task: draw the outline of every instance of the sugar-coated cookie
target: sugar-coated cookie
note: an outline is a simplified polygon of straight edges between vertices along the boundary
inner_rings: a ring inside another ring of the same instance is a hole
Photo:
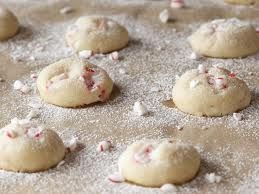
[[[37,80],[37,85],[40,95],[44,101],[58,106],[67,107],[75,107],[90,104],[99,101],[104,101],[109,98],[111,92],[113,88],[113,82],[106,72],[101,68],[94,65],[84,60],[80,59],[76,57],[71,57],[59,61],[44,68],[40,73]]]
[[[197,69],[190,70],[185,73],[177,80],[175,85],[173,89],[173,100],[177,108],[184,112],[195,115],[200,116],[221,116],[241,110],[248,106],[250,104],[251,96],[250,91],[248,87],[245,82],[237,78],[236,74],[232,73],[229,71],[220,67],[214,67],[207,69],[203,65],[199,65]]]
[[[118,50],[124,48],[127,44],[129,39],[128,32],[125,27],[122,26],[115,21],[111,19],[101,16],[82,16],[72,25],[68,29],[65,37],[68,44],[71,47],[76,51],[89,50],[93,51],[95,53],[107,53]]]
[[[16,17],[11,11],[4,7],[0,5],[0,41],[5,40],[12,37],[18,32],[19,26],[19,25],[18,21]]]
[[[256,32],[255,28],[250,24],[248,22],[242,21],[236,18],[232,18],[230,19],[218,19],[204,24],[195,32],[188,38],[190,44],[194,52],[201,54],[201,55],[218,58],[229,58],[244,57],[255,53],[259,51],[259,36]]]
[[[34,172],[46,170],[56,165],[64,158],[65,154],[65,148],[63,143],[57,133],[52,130],[46,129],[38,124],[26,119],[20,120],[14,117],[10,124],[0,129],[0,168],[6,170],[10,171],[29,172]]]
[[[159,187],[163,185],[168,183],[177,184],[181,184],[186,182],[194,178],[197,173],[199,169],[200,163],[200,156],[194,147],[188,144],[181,142],[177,140],[164,140],[160,141],[152,140],[142,140],[138,141],[127,147],[126,151],[123,152],[119,159],[119,169],[122,176],[128,181],[137,184],[150,187]]]

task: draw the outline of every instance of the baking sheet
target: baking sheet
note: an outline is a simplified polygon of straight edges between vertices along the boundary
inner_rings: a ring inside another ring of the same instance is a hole
[[[187,9],[170,10],[174,21],[167,24],[162,24],[157,17],[164,8],[169,8],[168,1],[134,0],[87,0],[59,1],[9,0],[1,1],[16,13],[22,26],[19,34],[14,38],[0,44],[0,74],[6,81],[0,84],[0,127],[6,125],[14,117],[24,118],[29,112],[31,104],[41,105],[39,121],[52,128],[58,132],[64,141],[69,141],[74,135],[82,143],[76,152],[67,155],[65,159],[66,164],[59,169],[55,168],[40,173],[26,174],[0,171],[0,193],[140,193],[162,193],[158,188],[145,188],[127,183],[115,184],[108,181],[106,177],[117,170],[117,161],[119,156],[128,144],[143,138],[178,138],[194,144],[202,156],[201,168],[197,177],[189,183],[177,187],[179,193],[259,193],[258,179],[259,171],[259,131],[259,87],[259,54],[242,59],[228,59],[228,60],[205,58],[200,61],[194,61],[189,59],[191,51],[186,39],[200,24],[210,19],[236,17],[250,21],[259,28],[259,13],[258,6],[236,6],[228,5],[219,0],[193,0],[187,1]],[[30,85],[35,84],[30,78],[31,73],[37,73],[45,66],[57,60],[74,54],[66,45],[64,39],[65,29],[80,16],[93,14],[100,14],[113,18],[128,28],[131,40],[128,47],[119,52],[123,59],[115,62],[108,59],[108,57],[92,58],[90,61],[103,68],[108,72],[117,86],[110,100],[105,103],[97,103],[88,107],[73,109],[66,109],[47,104],[41,101],[37,93],[32,92],[26,95],[13,90],[12,85],[14,81],[18,79]],[[239,122],[235,121],[231,115],[220,118],[201,118],[187,115],[162,102],[170,99],[175,76],[180,75],[190,68],[196,68],[200,62],[208,66],[220,63],[246,81],[253,94],[251,106],[241,112],[245,119]],[[142,100],[152,113],[146,117],[136,117],[132,111],[133,103],[138,100]],[[111,140],[115,147],[110,153],[96,153],[96,145],[103,140]],[[222,181],[217,184],[209,184],[203,176],[210,171],[222,176]],[[68,5],[73,7],[75,11],[71,14],[63,15],[58,12],[61,8]],[[119,74],[119,68],[126,70],[126,74]],[[182,130],[176,130],[177,126],[183,126]],[[201,129],[205,125],[207,129]]]

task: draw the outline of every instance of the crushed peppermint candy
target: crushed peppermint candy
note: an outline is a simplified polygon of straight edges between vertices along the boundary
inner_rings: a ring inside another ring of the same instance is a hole
[[[233,117],[236,121],[240,121],[243,120],[243,115],[240,113],[233,113]]]
[[[13,85],[14,90],[21,90],[21,89],[24,85],[20,80],[16,80]]]
[[[111,141],[102,141],[98,144],[97,149],[98,152],[103,152],[110,151],[113,146],[112,145]]]
[[[30,77],[31,79],[36,80],[38,76],[37,74],[31,74]]]
[[[177,192],[177,187],[175,185],[171,184],[165,184],[161,186],[160,189],[164,192]]]
[[[79,57],[82,59],[88,59],[93,55],[93,51],[91,50],[84,50],[79,52]]]
[[[60,11],[60,14],[68,14],[73,12],[75,10],[71,7],[69,6],[65,6],[67,7],[62,7],[64,8],[60,9],[59,13]]]
[[[56,168],[58,169],[66,163],[64,160],[62,160],[57,164]]]
[[[32,109],[26,117],[26,119],[32,120],[30,119],[35,118],[39,117],[40,113],[38,109]]]
[[[184,0],[171,0],[170,7],[173,8],[183,8],[185,5]]]
[[[109,55],[109,59],[112,60],[119,60],[119,53],[116,51],[115,51],[110,54]]]
[[[162,23],[167,23],[170,18],[170,15],[168,10],[167,9],[163,10],[161,13],[160,11],[159,18]]]
[[[9,131],[5,131],[6,136],[10,138],[15,138],[19,135],[13,130],[7,130]]]
[[[227,80],[224,78],[218,77],[220,78],[216,78],[215,81],[215,85],[217,89],[222,89],[227,87],[226,84],[227,84]]]
[[[199,80],[192,80],[190,83],[190,88],[194,88],[200,83]]]
[[[205,178],[207,182],[212,183],[219,183],[221,181],[222,177],[217,175],[214,173],[207,173],[206,175],[205,173]]]
[[[142,164],[149,163],[151,160],[151,155],[153,150],[153,146],[151,145],[146,146],[142,151],[141,149],[138,153],[134,154],[134,158],[136,162]]]
[[[204,65],[200,64],[198,67],[198,71],[200,74],[207,73],[207,71]]]
[[[31,91],[31,87],[30,87],[27,85],[23,85],[23,87],[19,90],[23,93],[26,94],[30,92]]]
[[[66,147],[66,148],[68,152],[72,152],[75,151],[78,146],[78,139],[74,137],[68,142],[68,143]]]
[[[125,178],[121,175],[122,174],[118,172],[113,174],[112,174],[108,176],[108,180],[114,183],[121,183],[125,181]]]
[[[133,112],[137,114],[139,116],[143,116],[148,114],[149,112],[147,108],[142,102],[138,101],[136,103],[135,101],[133,108]]]
[[[195,52],[192,52],[189,58],[193,60],[200,60],[202,57],[203,56]]]

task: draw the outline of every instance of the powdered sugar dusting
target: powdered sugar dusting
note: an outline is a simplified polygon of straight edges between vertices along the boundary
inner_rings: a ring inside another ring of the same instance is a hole
[[[75,109],[66,109],[47,104],[41,101],[37,94],[30,93],[25,95],[12,89],[12,85],[16,79],[30,85],[34,82],[29,76],[33,73],[37,73],[48,64],[73,53],[66,45],[63,39],[67,26],[76,21],[77,7],[73,5],[75,13],[66,15],[66,19],[58,12],[64,5],[53,7],[53,13],[57,15],[57,20],[49,21],[44,13],[52,12],[52,4],[61,2],[56,0],[33,3],[33,0],[9,0],[10,4],[18,11],[20,6],[36,6],[32,9],[31,16],[20,17],[23,27],[19,35],[8,41],[1,43],[0,50],[7,53],[11,63],[2,63],[0,67],[0,75],[7,81],[0,84],[1,100],[0,110],[1,114],[0,120],[1,126],[7,124],[12,117],[24,118],[30,109],[29,105],[39,106],[40,117],[36,119],[50,127],[54,127],[64,140],[69,140],[73,137],[79,137],[84,146],[66,155],[65,164],[58,169],[54,168],[40,173],[26,174],[0,171],[1,183],[1,192],[22,193],[26,192],[39,193],[159,193],[161,188],[146,188],[127,183],[114,184],[106,179],[111,173],[116,172],[118,158],[128,144],[143,138],[156,138],[171,137],[180,138],[194,144],[202,155],[202,162],[200,171],[197,177],[189,183],[177,187],[177,193],[197,193],[204,190],[213,193],[250,193],[258,191],[258,162],[259,116],[259,88],[257,87],[259,72],[258,54],[242,59],[219,59],[205,58],[201,61],[192,60],[188,58],[192,50],[185,39],[209,18],[215,20],[216,15],[208,13],[216,7],[224,13],[233,14],[239,10],[243,17],[248,9],[250,13],[259,13],[255,8],[242,8],[227,6],[221,0],[207,1],[190,0],[184,16],[185,9],[173,10],[179,19],[177,23],[162,25],[158,17],[159,13],[170,6],[169,1],[156,1],[138,0],[125,1],[121,0],[106,0],[107,8],[103,6],[102,1],[94,1],[81,9],[89,9],[87,13],[93,13],[93,8],[98,10],[126,26],[129,31],[131,39],[129,46],[119,52],[123,59],[118,61],[113,61],[106,57],[91,57],[90,61],[106,70],[115,82],[116,87],[112,98],[105,103],[99,103],[92,106]],[[172,90],[176,75],[181,75],[187,70],[197,68],[201,62],[206,67],[220,63],[226,68],[238,73],[239,77],[245,80],[252,92],[252,105],[240,112],[246,118],[238,122],[234,120],[232,115],[214,118],[195,117],[183,113],[174,108],[165,107],[161,102],[170,99]],[[148,117],[141,117],[132,115],[132,105],[138,100],[144,102],[151,113]],[[104,139],[108,139],[116,144],[116,148],[105,154],[101,154],[96,151],[96,145]],[[205,174],[212,172],[222,177],[222,182],[208,185],[204,178]],[[194,11],[204,11],[205,19],[200,15],[196,21],[190,20]],[[5,69],[9,66],[19,67],[16,74],[10,74]],[[40,20],[33,17],[38,10],[42,8],[43,16]],[[259,23],[258,14],[256,18],[250,18],[253,24]],[[151,92],[152,87],[160,88],[161,92]],[[175,126],[184,126],[183,130],[177,130]],[[119,69],[127,70],[126,74],[120,73]],[[30,56],[34,57],[36,61],[30,61]],[[75,4],[79,4],[79,0],[75,0]],[[115,9],[119,5],[121,11]],[[200,129],[206,125],[206,130]],[[145,8],[149,5],[150,9]],[[164,49],[155,49],[159,47]]]

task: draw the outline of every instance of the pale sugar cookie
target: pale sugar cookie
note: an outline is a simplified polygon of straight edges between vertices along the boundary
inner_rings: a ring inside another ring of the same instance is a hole
[[[74,57],[76,58],[67,58],[59,61],[44,68],[40,73],[37,80],[37,85],[40,95],[44,101],[58,106],[67,107],[75,107],[90,104],[99,101],[105,101],[109,97],[111,92],[113,88],[113,82],[108,75],[104,70],[84,60]]]
[[[150,140],[142,140],[138,141],[127,147],[126,151],[123,152],[119,159],[119,166],[120,174],[128,181],[137,184],[150,187],[160,187],[165,184],[181,184],[189,181],[194,178],[197,173],[199,169],[200,163],[200,155],[193,146],[174,140],[164,140],[160,141]]]
[[[250,23],[240,20],[236,18],[232,18],[230,19],[218,19],[204,24],[195,32],[188,38],[190,44],[194,52],[201,54],[201,55],[218,58],[229,58],[244,57],[255,53],[259,51],[259,36],[254,27]]]
[[[99,16],[83,16],[78,19],[75,23],[68,28],[67,32],[65,37],[68,44],[71,47],[76,51],[89,50],[93,51],[95,53],[107,53],[118,50],[124,48],[127,44],[129,39],[128,32],[125,27],[122,26],[115,21],[111,19],[105,17]]]
[[[26,119],[20,120],[14,117],[10,124],[0,129],[0,168],[6,170],[24,172],[34,172],[46,170],[56,165],[64,158],[65,154],[65,148],[63,143],[58,134],[51,130],[47,129],[37,124]]]
[[[173,100],[177,108],[184,112],[195,115],[200,116],[221,116],[232,113],[245,108],[250,104],[251,96],[250,91],[248,87],[245,82],[239,79],[236,74],[232,73],[229,71],[220,67],[205,68],[202,64],[196,69],[189,70],[185,73],[177,80],[175,85],[173,89]]]
[[[12,37],[17,33],[19,28],[19,24],[17,19],[16,17],[11,11],[4,7],[0,5],[0,41],[8,39]]]

